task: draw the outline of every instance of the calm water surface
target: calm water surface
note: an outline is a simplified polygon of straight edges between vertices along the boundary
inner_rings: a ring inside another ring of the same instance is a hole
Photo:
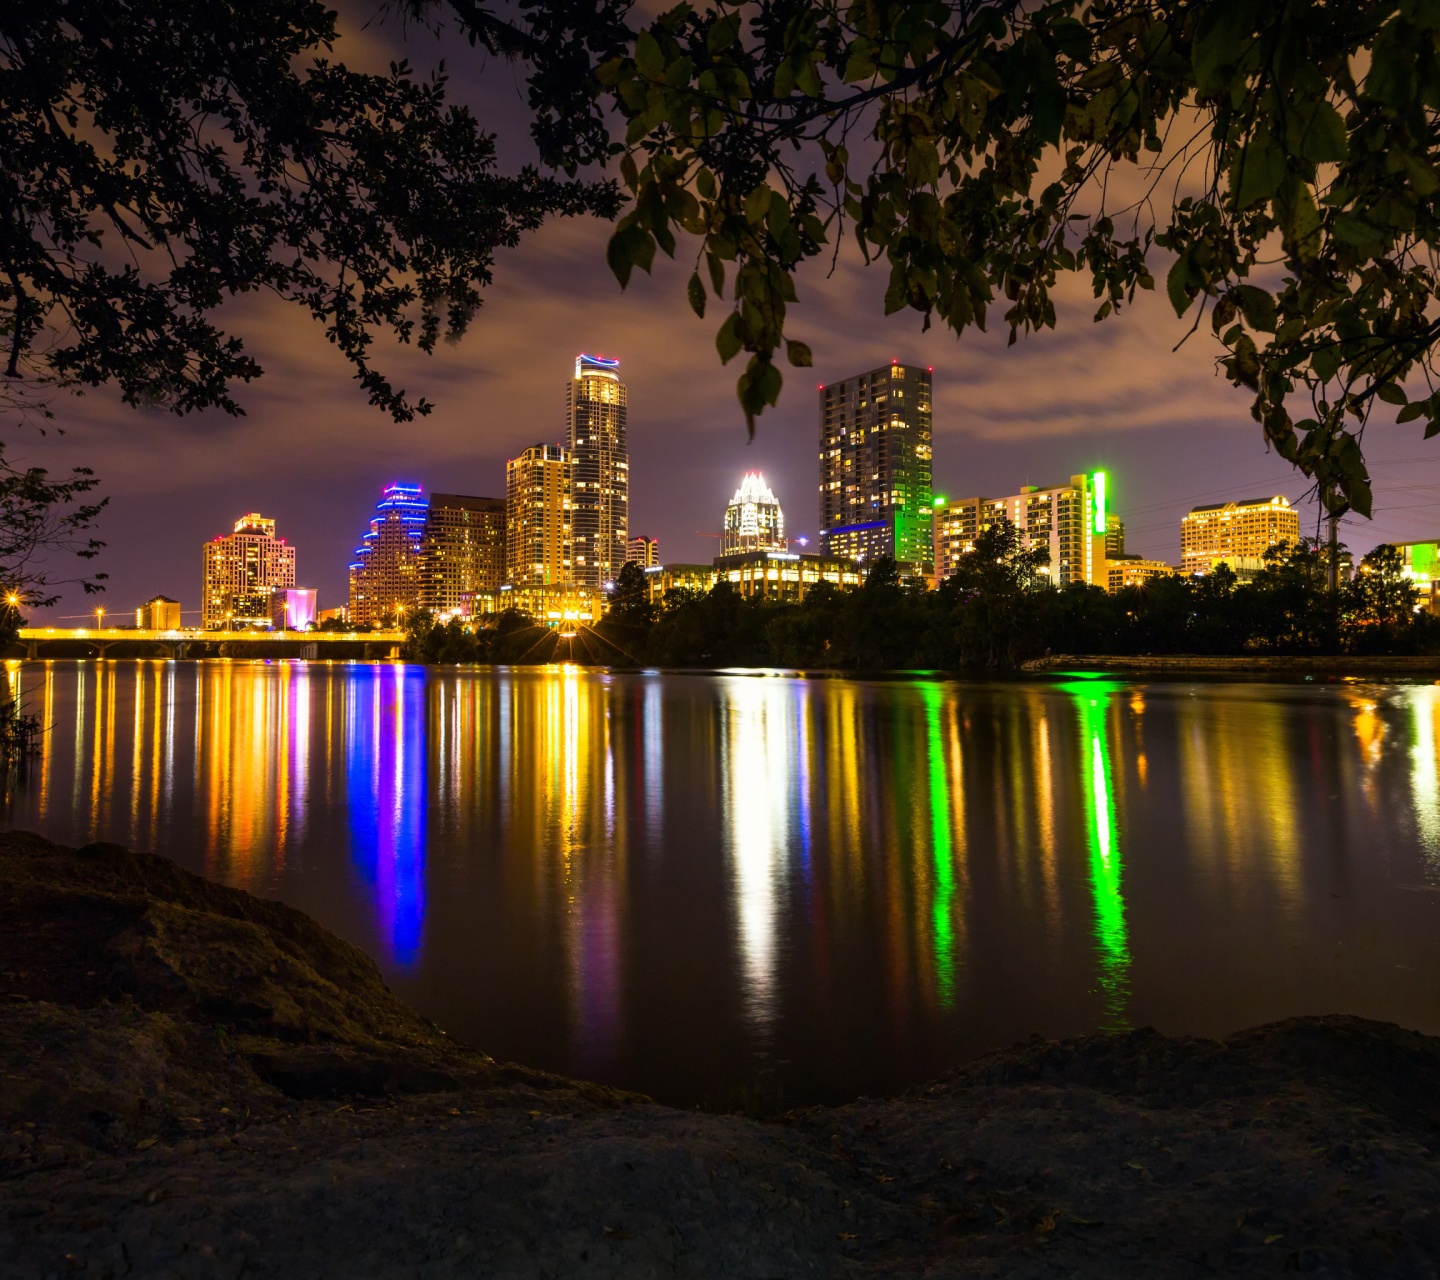
[[[693,1102],[761,1081],[795,1103],[888,1092],[1036,1031],[1052,1036],[1142,1025],[1211,1035],[1290,1014],[1348,1011],[1440,1033],[1440,686],[1141,683],[1104,678],[1001,684],[791,678],[783,675],[614,674],[589,669],[475,669],[239,662],[33,663],[19,669],[27,704],[52,727],[46,752],[9,799],[7,822],[73,844],[102,838],[154,850],[210,877],[297,905],[375,956],[397,993],[453,1033],[501,1057]]]

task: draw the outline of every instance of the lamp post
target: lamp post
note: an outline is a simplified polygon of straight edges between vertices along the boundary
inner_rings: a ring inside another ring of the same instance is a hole
[[[103,619],[105,611],[104,605],[96,607],[94,611],[96,615],[97,623],[97,630],[103,629]]]

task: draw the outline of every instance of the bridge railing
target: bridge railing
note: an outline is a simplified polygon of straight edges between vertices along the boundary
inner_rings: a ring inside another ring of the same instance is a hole
[[[407,633],[398,631],[346,632],[322,631],[225,631],[188,628],[169,630],[147,630],[128,628],[22,628],[19,633],[20,640],[67,640],[121,642],[129,640],[140,641],[235,643],[239,642],[308,644],[345,642],[402,643],[408,638]]]

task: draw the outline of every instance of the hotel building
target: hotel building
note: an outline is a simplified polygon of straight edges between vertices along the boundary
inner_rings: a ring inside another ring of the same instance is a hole
[[[536,444],[507,464],[506,533],[505,579],[515,587],[554,586],[576,581],[572,560],[573,468],[571,453],[559,445]]]
[[[619,360],[581,354],[576,359],[574,376],[567,389],[567,442],[573,465],[572,519],[572,573],[576,583],[598,589],[614,581],[625,561],[628,541],[628,458],[626,437],[627,391],[618,374]]]
[[[659,565],[658,539],[643,535],[628,539],[625,559],[625,563],[635,563],[645,568]]]
[[[157,595],[136,610],[135,628],[143,630],[175,630],[181,627],[181,608],[180,603],[162,595]]]
[[[424,526],[421,606],[439,614],[468,613],[476,596],[493,596],[505,579],[506,559],[506,499],[451,494],[431,493]]]
[[[755,551],[717,557],[714,562],[716,583],[727,582],[744,597],[781,602],[800,602],[815,584],[824,581],[844,589],[859,586],[864,578],[861,566],[854,560],[844,557],[772,551]]]
[[[275,536],[275,521],[256,513],[247,513],[236,522],[231,535],[218,535],[203,547],[202,626],[207,629],[269,627],[270,600],[273,589],[295,586],[296,550]]]
[[[1018,494],[999,499],[978,497],[947,502],[934,508],[937,577],[942,578],[954,573],[959,556],[972,549],[976,537],[1002,516],[1014,523],[1024,551],[1043,549],[1049,552],[1048,576],[1057,587],[1083,581],[1108,589],[1107,539],[1113,536],[1106,507],[1105,472],[1071,476],[1067,483],[1050,486],[1023,486]]]
[[[917,573],[933,573],[933,525],[931,511],[931,371],[897,362],[820,388],[819,514],[822,545],[829,556],[866,562],[888,555]]]
[[[424,536],[427,508],[420,486],[394,483],[386,487],[349,568],[349,621],[352,626],[375,625],[387,619],[399,619],[420,607],[424,559]]]
[[[1182,570],[1186,575],[1207,573],[1219,560],[1235,556],[1259,561],[1268,549],[1281,542],[1299,543],[1299,514],[1283,495],[1195,507],[1182,520],[1181,538]]]
[[[754,551],[787,551],[783,510],[759,471],[746,472],[724,513],[721,554],[728,555]]]

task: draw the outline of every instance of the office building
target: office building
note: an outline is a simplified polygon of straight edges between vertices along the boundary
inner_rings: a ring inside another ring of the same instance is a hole
[[[474,597],[495,593],[505,579],[506,557],[506,499],[431,493],[424,526],[421,606],[441,616],[469,613]]]
[[[625,559],[627,563],[635,563],[644,568],[658,566],[660,562],[658,551],[658,539],[642,535],[628,539]]]
[[[960,556],[972,550],[975,538],[998,518],[1006,515],[1006,504],[1004,499],[987,499],[979,496],[955,500],[937,499],[933,507],[935,572],[938,581],[954,574]]]
[[[820,388],[820,525],[822,546],[827,555],[866,562],[886,555],[911,567],[913,573],[931,574],[934,562],[931,475],[931,371],[897,362]]]
[[[859,586],[863,579],[863,569],[856,561],[844,557],[771,551],[755,551],[717,557],[714,562],[716,583],[727,582],[744,597],[783,602],[800,602],[817,582],[828,582],[840,589]]]
[[[270,605],[270,617],[272,629],[304,631],[318,624],[317,603],[317,589],[281,588],[272,593]]]
[[[383,622],[403,623],[403,618],[420,607],[427,507],[420,486],[395,483],[386,486],[349,570],[349,624],[375,626]]]
[[[181,627],[181,608],[179,602],[158,594],[136,610],[135,625],[137,629],[148,630],[175,630]]]
[[[218,535],[203,547],[202,627],[209,629],[269,627],[269,598],[274,589],[295,586],[296,551],[275,535],[275,521],[253,512],[240,517],[230,535]]]
[[[729,555],[759,551],[786,551],[789,547],[786,539],[783,511],[760,471],[746,472],[724,512],[721,555]]]
[[[671,591],[680,590],[708,593],[716,581],[716,568],[709,564],[672,563],[645,568],[648,601],[652,604],[663,604]]]
[[[1130,587],[1143,586],[1154,578],[1174,576],[1175,570],[1165,562],[1147,559],[1136,555],[1122,555],[1116,558],[1107,558],[1108,590],[1113,593]]]
[[[1401,554],[1402,575],[1417,586],[1421,593],[1421,602],[1431,613],[1440,612],[1440,540],[1426,540],[1390,544]],[[1342,567],[1341,580],[1348,581],[1353,574],[1345,574]],[[1350,559],[1350,553],[1346,552],[1343,558]]]
[[[1182,520],[1181,541],[1182,567],[1185,574],[1206,573],[1219,560],[1226,557],[1262,558],[1268,549],[1282,542],[1299,543],[1299,515],[1283,495],[1193,508]]]
[[[573,630],[576,626],[593,624],[601,619],[606,608],[607,596],[603,591],[569,582],[551,584],[503,585],[497,594],[497,613],[513,609],[528,615],[538,624],[554,629]]]
[[[506,560],[505,581],[514,586],[555,586],[575,581],[572,559],[573,467],[570,453],[560,445],[536,444],[507,463]]]
[[[938,578],[953,574],[959,556],[972,548],[977,535],[1003,516],[1016,526],[1022,550],[1046,549],[1050,559],[1045,571],[1057,587],[1081,581],[1108,588],[1106,545],[1112,533],[1106,507],[1105,472],[1071,476],[1067,483],[1048,486],[1023,486],[1019,493],[1006,498],[972,498],[947,502],[934,510]]]
[[[578,584],[599,589],[614,581],[624,563],[628,539],[628,459],[626,435],[627,389],[618,377],[619,360],[581,354],[576,359],[575,374],[567,390],[567,443],[573,466],[572,521],[572,574]]]

